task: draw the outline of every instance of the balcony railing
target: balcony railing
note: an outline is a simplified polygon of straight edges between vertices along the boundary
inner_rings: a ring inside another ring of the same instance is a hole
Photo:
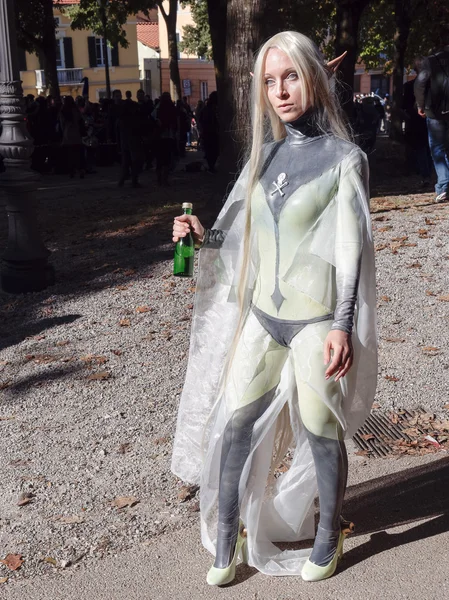
[[[79,85],[83,76],[83,68],[73,68],[67,69],[57,69],[58,79],[58,83],[64,85]],[[36,88],[45,88],[45,74],[43,70],[36,70]]]

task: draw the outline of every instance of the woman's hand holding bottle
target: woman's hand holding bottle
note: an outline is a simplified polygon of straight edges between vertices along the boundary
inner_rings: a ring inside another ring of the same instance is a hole
[[[184,214],[176,217],[175,216],[173,228],[173,242],[178,242],[180,238],[185,237],[190,231],[192,235],[195,245],[200,245],[203,240],[205,230],[197,217],[193,215]]]

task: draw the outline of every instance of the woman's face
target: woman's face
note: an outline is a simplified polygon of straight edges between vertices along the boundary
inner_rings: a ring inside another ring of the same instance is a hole
[[[264,73],[264,83],[268,98],[274,110],[281,120],[287,122],[291,122],[297,119],[311,106],[308,102],[303,109],[303,92],[297,72],[288,56],[281,50],[277,48],[270,48],[266,55]]]

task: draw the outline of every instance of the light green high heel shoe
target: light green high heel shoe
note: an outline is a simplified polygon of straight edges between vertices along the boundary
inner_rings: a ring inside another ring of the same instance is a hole
[[[248,561],[246,544],[247,540],[247,532],[241,520],[239,526],[239,530],[235,548],[233,558],[229,566],[225,568],[217,568],[212,566],[208,572],[206,581],[210,585],[220,586],[230,583],[235,577],[236,565],[239,554],[240,554],[243,563],[247,564]]]
[[[331,577],[335,572],[338,562],[343,557],[343,546],[345,538],[350,534],[354,532],[354,523],[342,519],[341,524],[341,530],[335,554],[332,560],[325,566],[319,566],[307,560],[301,572],[301,576],[304,581],[319,581]]]

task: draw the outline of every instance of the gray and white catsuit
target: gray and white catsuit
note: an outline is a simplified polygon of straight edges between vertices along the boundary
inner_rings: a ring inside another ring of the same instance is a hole
[[[198,288],[204,282],[200,304],[196,304],[194,327],[200,333],[192,342],[188,371],[179,414],[172,469],[185,480],[200,480],[203,543],[216,554],[215,567],[224,568],[231,562],[240,516],[248,528],[249,561],[263,572],[274,574],[297,574],[310,551],[281,551],[272,542],[302,539],[313,535],[310,515],[317,482],[320,502],[320,521],[310,561],[325,566],[334,555],[340,530],[340,516],[347,477],[347,457],[343,439],[351,428],[346,420],[356,396],[357,378],[352,371],[358,369],[363,351],[373,361],[364,375],[367,379],[362,386],[367,396],[356,408],[359,422],[366,414],[373,399],[377,369],[372,244],[366,200],[366,157],[356,146],[330,135],[321,135],[313,125],[313,115],[307,114],[286,127],[286,138],[267,147],[262,172],[251,199],[251,271],[246,316],[223,389],[219,385],[236,314],[221,305],[233,303],[240,262],[242,227],[245,209],[236,194],[223,210],[214,228],[206,231],[202,254],[212,256],[201,264]],[[338,329],[352,334],[356,304],[364,305],[362,329],[366,340],[354,339],[355,358],[353,369],[339,382],[325,376],[323,345],[329,330]],[[289,405],[290,420],[296,451],[290,472],[267,484],[278,419],[283,405]],[[215,350],[222,358],[209,359],[211,383],[202,389],[194,362]],[[193,393],[191,378],[196,376],[200,396],[210,398],[207,408],[213,417],[208,419],[198,401],[190,404],[192,413],[186,418],[186,403]],[[185,454],[189,447],[199,451],[202,445],[201,466]],[[228,329],[214,347],[212,327]],[[361,274],[364,300],[357,303]]]

